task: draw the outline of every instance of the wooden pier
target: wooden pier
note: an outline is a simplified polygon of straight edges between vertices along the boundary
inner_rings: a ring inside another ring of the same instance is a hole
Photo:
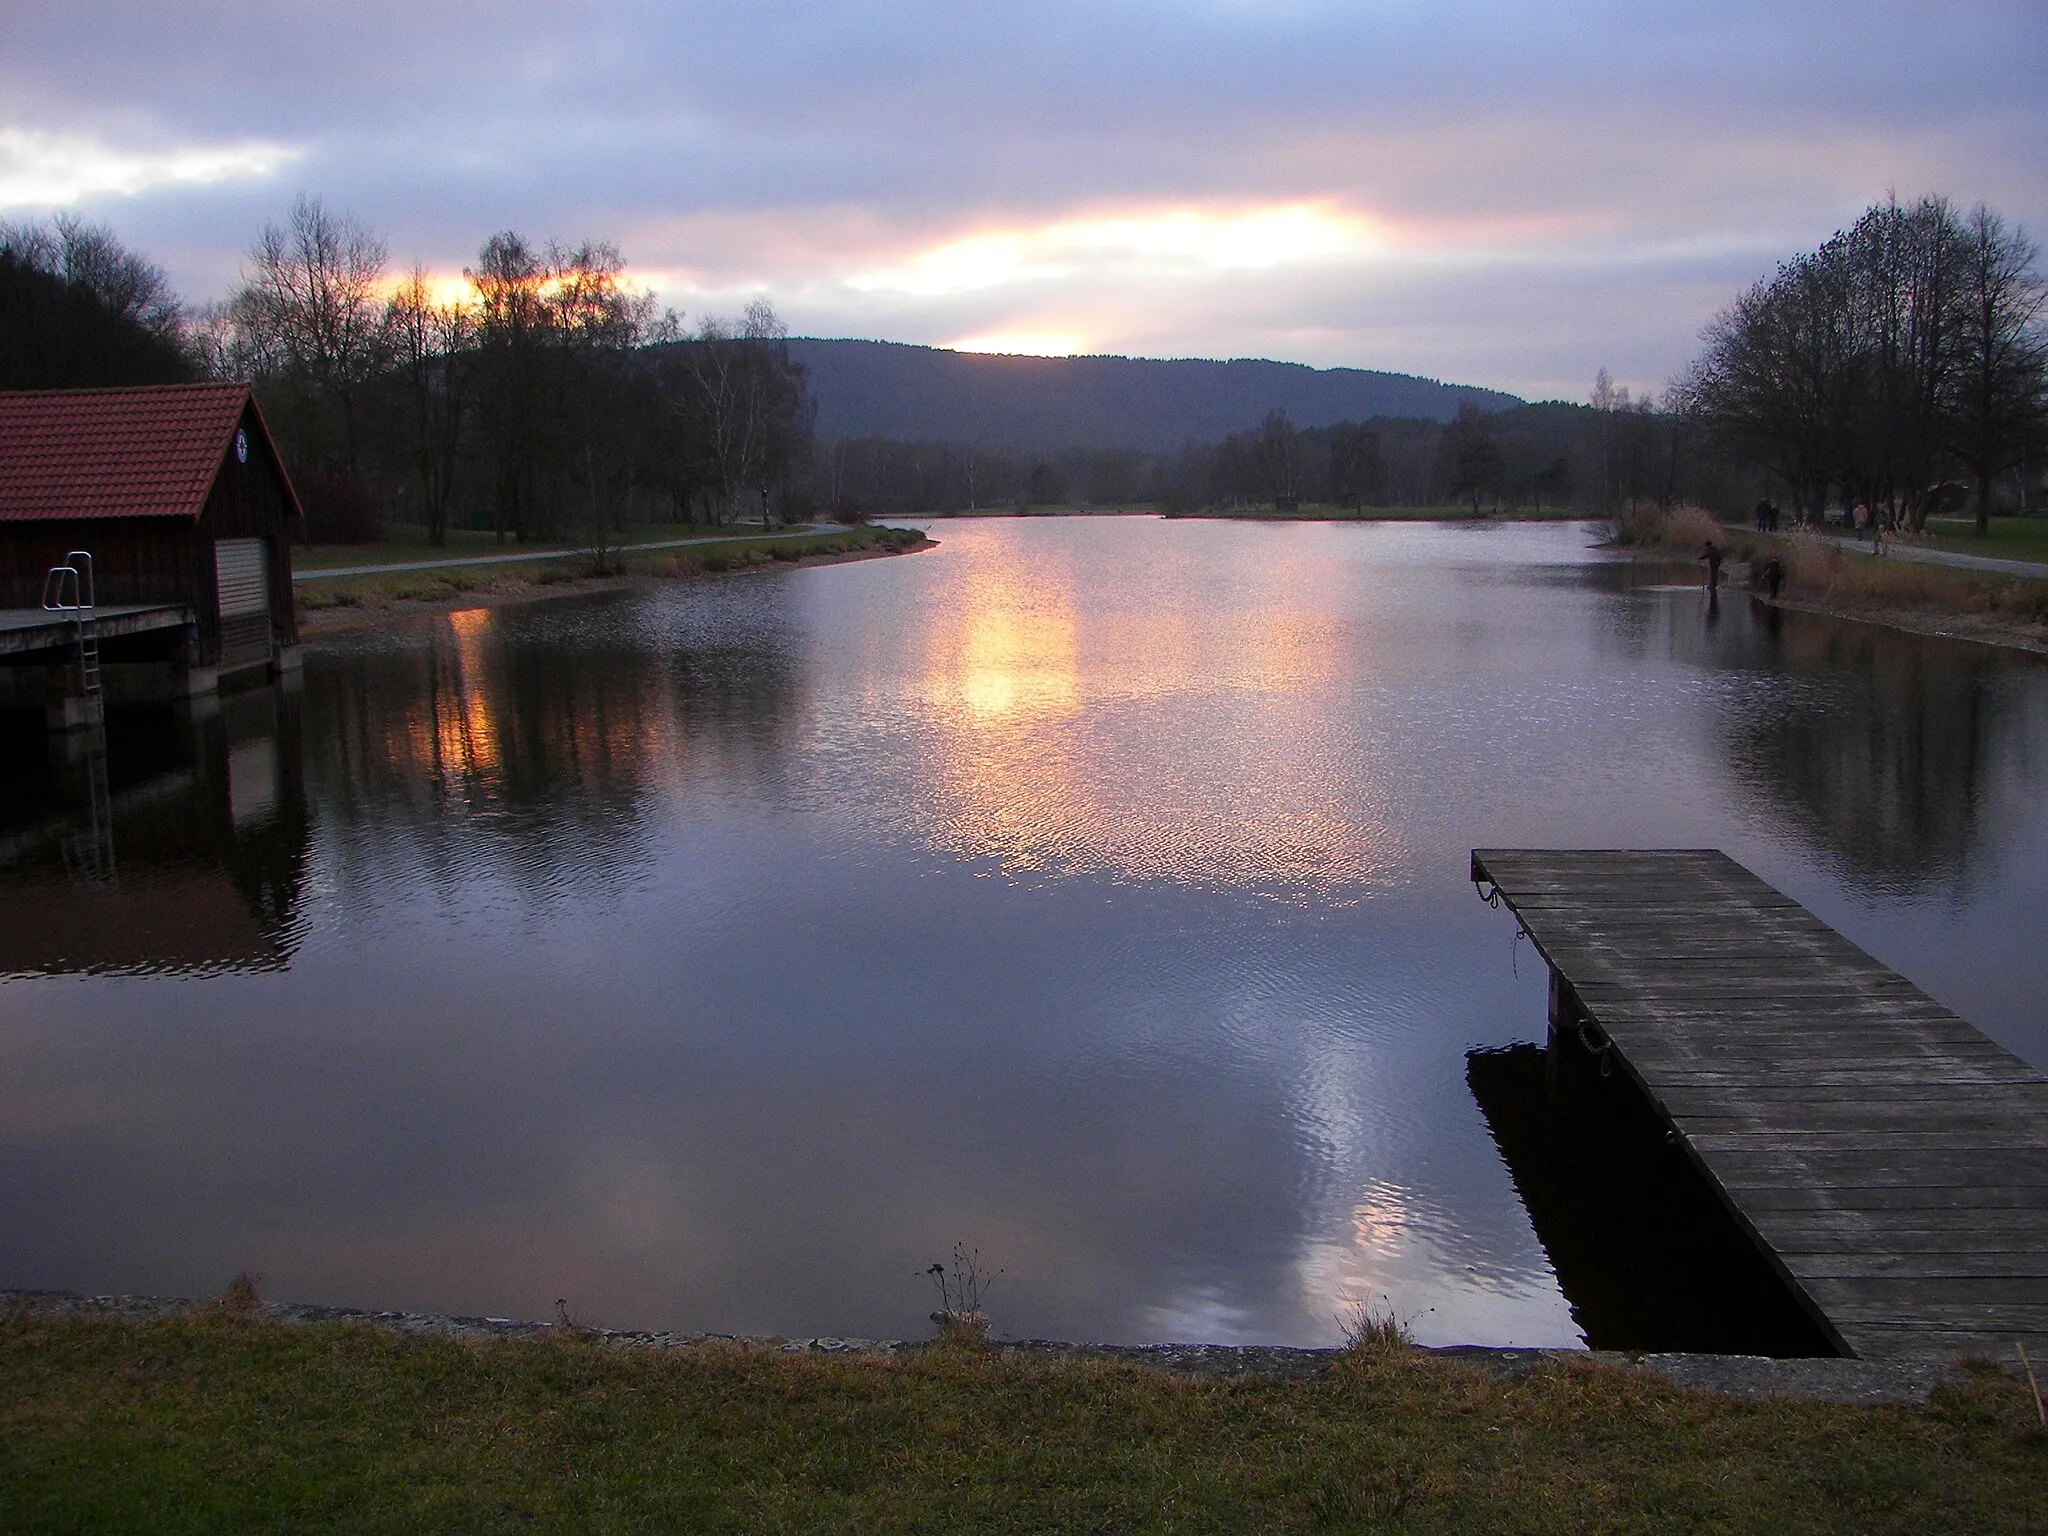
[[[36,654],[64,655],[74,646],[77,627],[73,613],[39,608],[18,609],[0,608],[0,656]],[[182,631],[192,618],[193,609],[177,604],[108,604],[90,611],[101,640],[160,631]]]
[[[1843,1352],[1867,1359],[1980,1355],[2012,1359],[2016,1342],[2048,1362],[2048,1079],[1718,850],[1593,851],[1476,849],[1472,854],[1472,879],[1510,908],[1551,969],[1551,1048],[1600,1051],[1637,1083],[1709,1182]]]

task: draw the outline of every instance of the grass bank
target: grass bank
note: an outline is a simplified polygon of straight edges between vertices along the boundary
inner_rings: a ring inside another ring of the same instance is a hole
[[[1513,1381],[1391,1344],[1360,1349],[1311,1382],[1217,1382],[1092,1361],[1029,1361],[946,1345],[900,1360],[789,1356],[724,1346],[631,1350],[601,1347],[567,1331],[546,1343],[475,1342],[399,1335],[355,1324],[285,1326],[219,1308],[158,1320],[0,1319],[0,1506],[9,1532],[134,1531],[1100,1531],[2038,1531],[2048,1524],[2048,1443],[2027,1388],[1989,1367],[1917,1408],[1744,1401],[1676,1390],[1640,1373],[1553,1363]]]
[[[1973,518],[1929,518],[1926,532],[1933,547],[1951,552],[2048,563],[2048,517],[2032,517],[1993,517],[1987,537],[1977,535]]]
[[[1735,564],[1729,573],[1734,581],[1762,591],[1766,562],[1777,557],[1785,568],[1780,600],[1785,606],[1920,632],[2048,653],[2048,582],[1935,565],[1893,556],[1872,556],[1845,549],[1838,539],[1807,531],[1765,536],[1740,526],[1724,525],[1702,508],[1681,507],[1673,509],[1634,508],[1616,524],[1615,543],[1655,558],[1694,564],[1707,537],[1715,538]]]
[[[295,569],[314,570],[448,557],[501,555],[527,551],[537,555],[577,550],[573,542],[537,542],[524,545],[512,540],[500,541],[495,532],[464,529],[447,529],[443,545],[432,545],[424,527],[397,523],[384,525],[382,538],[369,543],[296,545],[291,552]],[[671,524],[634,524],[618,531],[618,540],[627,545],[674,539],[731,535],[733,526],[675,522]]]
[[[637,552],[630,546],[622,547],[601,573],[594,558],[537,558],[533,561],[372,574],[296,583],[295,600],[301,612],[319,626],[360,612],[479,599],[500,600],[564,592],[620,581],[677,578],[785,564],[811,564],[902,552],[929,542],[917,531],[864,525],[829,534],[767,535],[725,538],[713,545],[674,550]],[[409,547],[400,558],[422,558],[423,550]],[[359,563],[376,563],[378,556],[370,555]]]

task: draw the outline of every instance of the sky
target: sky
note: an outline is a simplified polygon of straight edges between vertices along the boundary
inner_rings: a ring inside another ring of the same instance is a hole
[[[140,4],[9,0],[0,15],[0,219],[82,213],[166,267],[190,301],[225,297],[252,240],[303,192],[351,213],[386,238],[394,263],[455,275],[494,231],[618,244],[638,281],[691,322],[768,297],[795,334],[863,337],[992,350],[1275,359],[1409,372],[1541,398],[1584,399],[1600,366],[1637,391],[1660,388],[1695,355],[1700,328],[1742,288],[1891,193],[1984,201],[2048,236],[2048,4],[2032,3],[1416,3],[1412,0],[1104,0],[975,4],[465,0]]]

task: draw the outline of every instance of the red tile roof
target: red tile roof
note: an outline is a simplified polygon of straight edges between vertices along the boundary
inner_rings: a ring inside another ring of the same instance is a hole
[[[199,515],[251,397],[243,384],[196,384],[122,388],[0,393],[0,521]],[[251,445],[273,455],[258,414]]]

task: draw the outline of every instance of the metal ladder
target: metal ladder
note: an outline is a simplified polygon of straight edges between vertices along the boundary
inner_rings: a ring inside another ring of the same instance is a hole
[[[114,830],[106,746],[103,729],[94,728],[87,746],[84,774],[87,805],[84,820],[64,838],[59,848],[66,872],[73,879],[111,886],[118,881],[113,834]]]
[[[73,620],[81,696],[90,697],[100,694],[102,684],[100,655],[96,626],[92,557],[88,551],[74,550],[67,553],[62,564],[52,567],[46,574],[42,596],[42,606],[46,611],[70,613]]]
[[[85,824],[64,841],[61,852],[68,874],[110,885],[116,878],[112,811],[104,728],[93,726],[86,748],[85,781],[87,804]],[[96,620],[92,557],[89,552],[74,549],[46,573],[41,604],[46,611],[70,614],[73,624],[80,694],[89,698],[101,694],[102,678]]]

